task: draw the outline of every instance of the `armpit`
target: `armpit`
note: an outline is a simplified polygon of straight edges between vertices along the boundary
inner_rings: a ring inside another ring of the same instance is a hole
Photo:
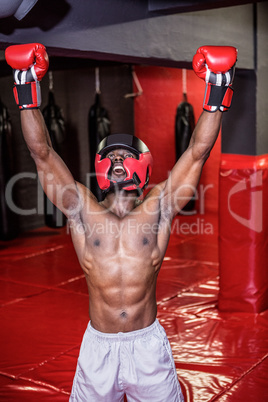
[[[71,233],[76,237],[85,237],[87,232],[87,228],[85,224],[83,222],[80,214],[75,214],[77,215],[73,215],[68,218],[68,228]]]
[[[170,197],[164,193],[164,191],[163,190],[160,196],[160,207],[159,222],[159,226],[165,225],[171,225],[172,220],[174,216],[174,212],[172,206]]]
[[[68,207],[67,211],[68,219],[77,222],[82,220],[81,212],[82,212],[84,201],[83,203],[83,198],[84,198],[79,189],[79,183],[75,182],[74,183],[73,188],[70,188],[70,196],[68,202]]]

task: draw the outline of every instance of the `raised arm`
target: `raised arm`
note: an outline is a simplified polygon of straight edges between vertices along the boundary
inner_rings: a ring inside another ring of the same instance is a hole
[[[68,217],[73,215],[79,213],[81,207],[77,187],[73,177],[71,173],[63,161],[52,147],[49,135],[42,114],[39,109],[34,109],[30,110],[21,110],[21,124],[24,138],[31,155],[35,162],[40,182],[46,194],[53,204],[54,204]]]
[[[189,146],[173,168],[161,194],[161,211],[168,215],[170,219],[183,208],[192,197],[198,184],[204,163],[209,156],[210,152],[214,145],[219,133],[222,119],[222,112],[226,111],[230,108],[233,91],[231,86],[234,75],[234,68],[237,56],[237,51],[234,47],[226,46],[205,46],[198,49],[196,54],[193,59],[193,67],[196,74],[206,82],[206,88],[203,106],[203,111],[198,121],[192,136]]]
[[[23,135],[31,155],[35,161],[40,181],[43,188],[49,199],[68,217],[78,213],[81,206],[79,195],[76,184],[69,170],[57,153],[53,150],[48,132],[42,114],[38,108],[41,102],[40,85],[39,83],[45,74],[48,68],[48,57],[44,46],[40,44],[36,44],[19,45],[11,46],[6,49],[6,59],[8,64],[13,68],[15,84],[14,87],[14,96],[20,110]]]

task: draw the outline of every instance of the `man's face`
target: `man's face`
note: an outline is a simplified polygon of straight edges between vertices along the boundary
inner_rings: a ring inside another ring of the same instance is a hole
[[[105,156],[110,159],[112,163],[110,173],[110,177],[111,179],[116,181],[117,182],[124,180],[126,176],[126,172],[123,166],[123,161],[128,158],[133,158],[137,159],[135,155],[131,152],[125,149],[119,148],[111,151]]]

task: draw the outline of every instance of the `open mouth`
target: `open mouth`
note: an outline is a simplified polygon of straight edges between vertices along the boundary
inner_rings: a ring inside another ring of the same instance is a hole
[[[125,171],[122,165],[115,165],[113,168],[113,172],[116,174],[121,174],[125,173]]]

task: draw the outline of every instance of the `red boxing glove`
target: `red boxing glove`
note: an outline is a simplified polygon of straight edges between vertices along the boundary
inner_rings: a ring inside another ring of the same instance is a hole
[[[203,105],[203,109],[210,112],[214,112],[218,110],[226,111],[230,108],[233,94],[233,89],[231,86],[233,81],[235,69],[235,64],[237,60],[237,48],[230,46],[202,46],[197,51],[193,58],[193,68],[196,74],[206,82],[206,88]]]
[[[46,52],[46,48],[42,44],[37,43],[9,46],[5,52],[6,61],[13,69],[15,83],[13,89],[15,100],[20,109],[38,108],[41,103],[40,81],[48,70],[49,62],[48,56]]]

